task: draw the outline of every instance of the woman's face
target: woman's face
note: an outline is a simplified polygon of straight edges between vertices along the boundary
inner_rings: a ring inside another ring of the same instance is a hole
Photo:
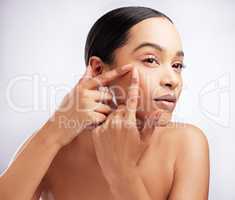
[[[181,69],[183,65],[183,55],[182,46],[179,34],[176,29],[175,26],[166,19],[157,17],[158,18],[150,18],[142,21],[134,26],[130,30],[129,39],[126,45],[120,48],[115,51],[115,60],[114,64],[111,68],[119,67],[131,63],[139,71],[140,85],[139,92],[140,96],[138,105],[137,116],[138,118],[143,119],[154,112],[161,111],[162,115],[160,120],[161,124],[166,124],[169,122],[176,103],[181,93],[182,85]],[[111,87],[115,94],[118,104],[124,103],[130,82],[131,76],[131,72],[123,77],[114,81]],[[161,97],[165,100],[158,99],[163,95],[170,95],[170,99],[166,97]],[[174,96],[176,100],[174,103]]]

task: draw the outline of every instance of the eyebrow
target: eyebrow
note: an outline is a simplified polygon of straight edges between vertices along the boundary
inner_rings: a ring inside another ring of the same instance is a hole
[[[142,43],[135,48],[132,52],[134,53],[135,52],[141,48],[148,46],[158,50],[162,52],[162,51],[166,51],[165,48],[164,48],[159,45],[155,43],[143,42],[145,43]],[[175,55],[179,57],[184,57],[184,53],[181,49],[180,51],[177,51]]]

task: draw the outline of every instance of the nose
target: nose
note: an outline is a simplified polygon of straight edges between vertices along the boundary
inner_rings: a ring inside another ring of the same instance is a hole
[[[179,75],[171,68],[173,67],[165,67],[162,71],[162,73],[160,83],[161,86],[168,89],[173,90],[178,87],[180,80]]]

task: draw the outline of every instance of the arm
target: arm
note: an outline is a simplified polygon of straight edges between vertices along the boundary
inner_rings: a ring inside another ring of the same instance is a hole
[[[0,199],[9,200],[15,199],[20,200],[29,200],[36,195],[35,192],[41,182],[51,163],[60,148],[68,144],[86,128],[86,125],[98,124],[106,120],[106,114],[111,113],[111,108],[107,105],[96,101],[112,101],[112,94],[103,95],[103,92],[96,90],[100,84],[105,85],[123,75],[131,70],[131,66],[127,65],[107,72],[93,78],[92,77],[93,72],[91,66],[87,66],[87,70],[76,86],[64,98],[57,112],[51,117],[55,119],[54,123],[50,120],[36,133],[18,155],[7,170],[0,177]],[[72,127],[65,123],[71,121],[69,120],[79,122],[78,126]],[[84,112],[79,112],[80,109]]]
[[[32,200],[40,200],[41,195],[43,191],[43,189],[42,182],[41,182],[36,191],[31,199]]]
[[[0,177],[0,199],[10,200],[14,199],[21,200],[26,200],[35,199],[39,198],[40,192],[40,184],[42,179],[50,165],[50,164],[60,148],[59,144],[56,141],[56,137],[60,134],[53,134],[56,130],[47,122],[38,132],[34,134],[22,148],[18,154],[15,159],[4,173]]]
[[[134,88],[128,91],[126,105],[119,105],[116,110],[111,113],[103,124],[93,129],[92,137],[98,161],[104,176],[110,187],[112,193],[115,200],[152,200],[138,172],[138,162],[144,152],[149,145],[150,138],[155,128],[154,120],[158,120],[160,115],[159,112],[154,113],[146,119],[146,123],[140,133],[136,124],[136,109],[138,104],[139,88],[139,80],[138,71],[134,68],[132,72],[132,76],[130,88]]]
[[[181,138],[179,150],[176,161],[175,168],[175,177],[172,189],[170,195],[169,200],[208,200],[209,180],[209,152],[208,143],[206,138],[201,130],[196,127],[192,126],[187,126],[185,131],[181,132]]]

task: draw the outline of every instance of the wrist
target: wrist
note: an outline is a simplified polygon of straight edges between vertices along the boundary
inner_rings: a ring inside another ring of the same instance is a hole
[[[55,118],[51,118],[39,129],[38,134],[38,136],[40,139],[43,144],[44,142],[44,145],[52,147],[50,146],[52,146],[59,150],[59,149],[63,147],[62,141],[64,136],[64,130],[58,126],[58,124]]]

